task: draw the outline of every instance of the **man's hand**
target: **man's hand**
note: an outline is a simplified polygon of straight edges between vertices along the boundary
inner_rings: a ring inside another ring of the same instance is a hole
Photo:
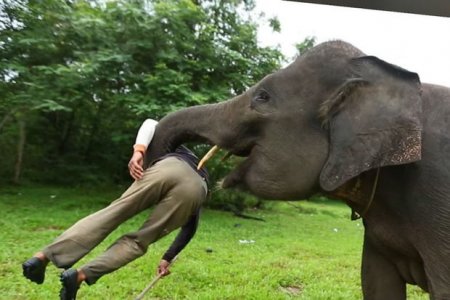
[[[142,178],[143,176],[144,171],[142,165],[143,167],[143,156],[142,152],[136,151],[135,151],[132,156],[130,160],[128,165],[130,174],[133,179],[138,180]]]
[[[163,277],[169,275],[170,273],[169,267],[170,263],[171,262],[165,261],[167,260],[162,259],[159,264],[157,271],[157,274]]]

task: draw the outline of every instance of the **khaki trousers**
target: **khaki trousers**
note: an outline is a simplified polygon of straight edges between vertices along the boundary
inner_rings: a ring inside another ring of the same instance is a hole
[[[156,205],[148,218],[138,231],[123,235],[101,255],[80,268],[87,275],[87,284],[93,284],[102,276],[123,266],[146,253],[148,246],[162,237],[185,224],[193,214],[197,212],[206,197],[207,189],[205,181],[184,161],[175,157],[168,157],[145,170],[143,178],[133,183],[120,198],[112,202],[109,206],[80,220],[62,234],[52,243],[42,250],[52,263],[61,268],[69,268],[88,253],[122,223],[151,206]]]

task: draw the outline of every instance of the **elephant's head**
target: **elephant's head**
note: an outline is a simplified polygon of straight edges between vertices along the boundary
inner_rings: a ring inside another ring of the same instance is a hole
[[[175,148],[180,144],[189,141],[205,142],[218,145],[234,154],[248,157],[226,177],[222,185],[226,188],[236,186],[242,187],[263,198],[288,199],[306,197],[320,190],[331,191],[352,178],[370,169],[389,165],[402,164],[419,160],[421,155],[421,110],[420,83],[417,75],[373,57],[367,56],[353,46],[341,41],[333,41],[318,45],[284,69],[267,76],[244,93],[230,100],[218,104],[190,107],[168,115],[159,122],[147,159],[151,160]]]

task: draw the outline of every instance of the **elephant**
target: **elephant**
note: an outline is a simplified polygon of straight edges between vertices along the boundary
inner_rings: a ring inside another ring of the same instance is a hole
[[[183,108],[167,115],[160,120],[145,160],[148,164],[185,142],[203,143],[218,146],[244,159],[221,181],[222,188],[238,188],[263,198],[280,200],[303,199],[319,193],[344,201],[352,210],[355,218],[363,218],[364,232],[361,272],[361,285],[364,299],[406,299],[406,284],[416,285],[428,293],[431,299],[450,299],[450,88],[421,82],[417,74],[373,56],[367,55],[353,45],[341,40],[333,40],[316,45],[286,67],[268,75],[243,93],[226,101]]]

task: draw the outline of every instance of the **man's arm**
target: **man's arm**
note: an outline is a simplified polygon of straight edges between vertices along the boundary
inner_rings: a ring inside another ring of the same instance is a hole
[[[143,177],[143,159],[148,146],[153,138],[156,126],[158,122],[154,120],[150,119],[146,119],[140,127],[137,135],[135,143],[133,147],[134,151],[128,165],[130,174],[133,179],[137,180]]]
[[[170,274],[168,267],[170,263],[185,247],[190,241],[195,234],[198,226],[199,217],[200,211],[198,210],[181,229],[181,230],[167,251],[166,251],[161,260],[157,271],[160,275],[164,276]]]

